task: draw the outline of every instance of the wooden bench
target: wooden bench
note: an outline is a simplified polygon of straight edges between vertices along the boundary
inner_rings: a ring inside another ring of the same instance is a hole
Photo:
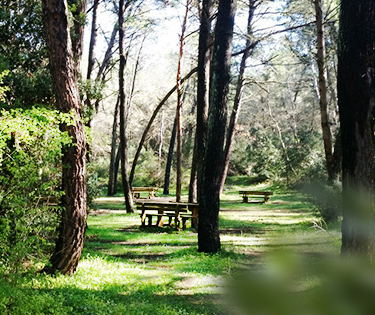
[[[250,202],[249,201],[249,197],[254,198],[263,198],[263,201],[256,201],[262,203],[269,201],[270,197],[270,195],[273,195],[273,192],[265,191],[239,191],[239,194],[242,195],[243,201],[241,202],[246,203]]]
[[[186,229],[186,224],[188,219],[192,219],[192,227],[197,228],[198,212],[199,207],[198,204],[188,203],[162,202],[139,201],[136,202],[137,210],[141,211],[140,215],[141,217],[141,225],[143,228],[146,224],[146,218],[147,218],[149,226],[152,226],[152,218],[154,217],[158,218],[155,225],[160,227],[164,225],[164,218],[167,217],[169,218],[168,225],[171,225],[173,218],[175,223],[176,228],[179,229],[182,222],[182,229]]]
[[[134,187],[133,186],[132,191],[133,198],[138,199],[140,199],[140,194],[143,193],[148,193],[148,197],[149,199],[154,198],[157,191],[157,188],[153,187]]]

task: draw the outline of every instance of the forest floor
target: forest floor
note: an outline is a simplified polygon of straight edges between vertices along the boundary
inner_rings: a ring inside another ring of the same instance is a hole
[[[140,228],[140,217],[138,213],[126,215],[122,197],[103,197],[96,200],[94,209],[90,211],[84,253],[77,271],[72,277],[39,275],[22,280],[14,287],[13,310],[10,314],[151,314],[188,314],[264,314],[259,308],[265,306],[268,310],[265,314],[284,314],[292,314],[289,308],[297,309],[293,302],[285,304],[283,297],[285,287],[294,286],[292,291],[306,292],[318,285],[320,280],[311,262],[319,263],[335,257],[339,252],[341,236],[338,226],[324,227],[315,213],[314,208],[303,196],[293,191],[276,191],[269,202],[264,204],[242,203],[236,185],[223,193],[220,214],[220,234],[222,249],[219,254],[209,255],[197,252],[197,232],[189,227],[184,231],[177,231],[170,227],[154,227]],[[27,302],[29,312],[17,312],[17,298]],[[279,296],[279,302],[270,303],[270,296]],[[251,189],[263,189],[258,186]]]

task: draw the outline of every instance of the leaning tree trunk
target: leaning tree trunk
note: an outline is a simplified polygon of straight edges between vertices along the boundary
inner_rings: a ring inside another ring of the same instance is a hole
[[[234,137],[235,129],[240,111],[242,94],[243,91],[244,75],[246,67],[246,63],[248,58],[252,52],[253,48],[251,40],[252,31],[251,26],[254,14],[256,7],[256,0],[249,0],[249,10],[247,26],[247,38],[245,48],[250,47],[244,50],[240,66],[240,69],[237,81],[236,92],[231,116],[228,128],[224,152],[224,169],[221,181],[220,193],[222,193],[224,188],[226,178],[229,167],[231,148]]]
[[[325,156],[329,182],[332,182],[334,179],[334,174],[332,146],[332,137],[330,128],[329,123],[328,111],[327,92],[327,86],[325,72],[326,67],[325,62],[326,55],[325,48],[324,25],[322,7],[322,0],[314,0],[315,11],[316,15],[317,39],[317,55],[318,75],[319,79],[318,83],[319,95],[319,99],[321,119],[321,123],[323,138]]]
[[[61,124],[61,129],[69,134],[72,139],[72,145],[63,148],[62,168],[62,186],[65,194],[62,199],[63,212],[59,235],[54,253],[51,258],[52,272],[56,271],[70,275],[76,270],[82,252],[86,222],[86,141],[83,124],[81,118],[81,105],[73,58],[73,53],[69,29],[67,0],[43,0],[43,14],[46,33],[46,40],[49,53],[50,65],[58,107],[63,113],[74,112],[74,125]]]
[[[215,31],[216,36],[213,51],[213,55],[211,65],[210,88],[210,101],[207,134],[207,141],[203,161],[201,188],[198,198],[200,206],[198,233],[198,249],[200,252],[215,253],[220,250],[219,223],[220,195],[220,187],[224,163],[224,153],[223,148],[225,137],[225,133],[227,113],[227,99],[229,90],[231,53],[233,33],[234,19],[236,7],[236,1],[220,0]]]
[[[165,96],[160,102],[154,110],[154,111],[143,133],[133,160],[132,166],[129,178],[129,183],[132,184],[135,172],[135,170],[141,150],[146,139],[146,137],[158,113],[162,107],[171,95],[175,92],[177,87],[176,88],[176,84]],[[183,83],[195,73],[197,72],[197,68],[193,68],[182,80],[181,78],[181,84]]]
[[[375,143],[374,139],[375,121],[375,104],[374,100],[375,90],[375,2],[368,0],[359,1],[341,0],[338,65],[338,100],[341,126],[342,148],[344,207],[342,230],[342,254],[355,258],[359,256],[365,257],[373,262],[375,257],[375,186],[374,182],[375,174]]]
[[[96,78],[96,82],[105,82],[105,80],[107,73],[111,67],[111,62],[113,54],[113,47],[115,43],[116,35],[118,31],[118,27],[116,23],[113,29],[111,37],[105,54],[101,64],[99,67],[98,72]],[[96,113],[98,112],[100,99],[98,98],[97,98],[94,106]]]
[[[133,201],[131,191],[131,187],[128,180],[127,175],[127,148],[126,129],[127,107],[125,103],[125,84],[124,80],[126,60],[124,54],[124,30],[123,26],[124,18],[124,0],[120,0],[119,9],[119,39],[120,55],[119,78],[119,97],[120,119],[120,136],[121,158],[121,170],[123,189],[125,200],[126,211],[129,213],[134,212],[133,207]]]

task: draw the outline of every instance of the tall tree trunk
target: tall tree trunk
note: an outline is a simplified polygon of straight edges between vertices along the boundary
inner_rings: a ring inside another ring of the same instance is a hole
[[[117,192],[117,187],[118,175],[120,166],[121,154],[121,149],[120,145],[122,144],[119,144],[117,150],[115,162],[114,167],[114,194],[118,193]]]
[[[176,119],[177,121],[177,139],[176,162],[176,167],[177,171],[176,180],[176,202],[181,202],[182,177],[181,156],[182,137],[181,136],[182,129],[181,124],[182,100],[182,95],[183,93],[181,83],[181,71],[182,65],[183,51],[185,40],[185,35],[187,23],[189,9],[191,0],[187,0],[185,14],[182,25],[180,40],[180,44],[178,64],[176,81],[177,99]]]
[[[207,120],[208,118],[209,98],[210,72],[211,47],[212,43],[211,28],[211,23],[213,8],[213,0],[203,0],[200,20],[199,36],[198,57],[197,89],[197,115],[196,134],[197,142],[195,155],[197,156],[197,188],[198,196],[201,192],[202,184],[201,185],[202,170],[204,161],[203,160],[204,152],[206,144]]]
[[[168,195],[169,195],[170,176],[174,149],[176,139],[177,129],[177,117],[175,116],[174,122],[172,130],[167,159],[165,174],[163,194]]]
[[[135,172],[135,170],[141,150],[146,139],[147,134],[149,131],[158,113],[162,107],[168,99],[176,90],[176,84],[165,96],[160,102],[155,109],[143,133],[133,160],[132,167],[129,178],[129,183],[132,184]],[[193,68],[181,81],[181,85],[183,83],[195,73],[197,72],[197,68]]]
[[[197,158],[198,160],[196,145],[197,147],[197,136],[195,135],[194,147],[193,152],[193,156],[191,165],[191,169],[189,187],[188,202],[191,203],[197,202],[197,165],[198,167]]]
[[[91,79],[91,75],[94,67],[95,61],[95,49],[97,34],[97,12],[99,1],[100,0],[94,0],[92,18],[91,28],[91,32],[89,48],[88,63],[87,74],[86,79],[89,80]]]
[[[117,143],[117,130],[118,120],[119,102],[119,98],[117,98],[114,115],[112,131],[111,151],[110,158],[109,177],[107,193],[107,196],[112,196],[116,193],[115,180],[116,175],[115,172],[115,167]]]
[[[359,1],[341,0],[338,65],[338,100],[341,126],[342,148],[344,208],[342,230],[342,254],[355,258],[361,256],[373,261],[375,257],[375,187],[374,183],[375,173],[375,143],[374,139],[375,121],[375,108],[374,104],[375,86],[375,52],[374,48],[375,38],[375,2],[368,0]]]
[[[92,19],[91,29],[91,33],[89,46],[88,63],[86,78],[89,82],[91,79],[91,75],[94,67],[95,59],[95,49],[97,33],[97,11],[99,0],[94,0]],[[86,111],[88,114],[86,125],[87,127],[91,128],[91,123],[93,116],[91,98],[90,93],[87,93],[85,101]],[[90,158],[91,152],[89,143],[87,143],[87,162],[90,163]],[[92,88],[92,84],[90,81],[90,85]]]
[[[124,0],[120,0],[119,11],[119,43],[120,55],[119,78],[119,98],[120,120],[120,136],[121,158],[121,170],[123,189],[125,200],[126,211],[129,213],[134,212],[133,207],[133,201],[131,191],[131,187],[128,180],[127,175],[127,141],[126,137],[127,111],[127,107],[125,103],[125,87],[124,76],[126,60],[124,54]]]
[[[222,175],[224,167],[224,143],[227,113],[227,99],[229,90],[231,53],[233,33],[234,19],[236,8],[236,1],[220,0],[219,3],[215,33],[216,34],[211,65],[210,88],[210,101],[207,134],[207,141],[203,159],[203,164],[200,194],[198,198],[200,206],[198,233],[198,249],[200,252],[215,253],[220,250],[219,223],[220,197],[220,187]]]
[[[235,129],[240,111],[242,94],[243,91],[244,75],[246,67],[246,62],[252,51],[252,49],[245,49],[242,58],[238,77],[237,81],[236,92],[232,112],[229,123],[224,151],[224,169],[221,181],[220,193],[222,193],[224,188],[226,178],[229,166],[231,149],[232,144],[234,137]],[[249,0],[249,10],[247,26],[247,34],[246,47],[251,47],[251,36],[252,32],[251,27],[253,17],[256,6],[256,0]]]
[[[160,127],[159,142],[158,159],[158,164],[159,170],[161,165],[162,159],[163,146],[164,136],[164,111],[162,111],[161,116]]]
[[[324,148],[329,182],[332,182],[334,179],[333,167],[332,138],[331,132],[329,124],[327,94],[327,86],[325,74],[325,59],[326,55],[325,48],[324,25],[322,7],[322,0],[314,0],[315,11],[316,15],[317,39],[317,56],[318,74],[319,80],[318,84],[319,92],[319,102],[320,106],[321,122],[323,138]]]
[[[65,193],[62,199],[63,212],[59,235],[54,253],[51,258],[52,272],[59,270],[62,274],[72,275],[76,269],[82,252],[86,222],[86,202],[86,139],[84,131],[84,126],[81,119],[81,105],[73,58],[72,46],[69,30],[67,0],[43,0],[43,13],[50,64],[58,108],[65,113],[74,111],[74,125],[61,124],[61,129],[68,132],[72,139],[72,145],[63,148],[62,169],[62,186]]]

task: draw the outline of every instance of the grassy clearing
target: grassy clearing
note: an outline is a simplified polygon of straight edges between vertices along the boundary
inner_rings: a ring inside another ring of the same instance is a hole
[[[168,227],[139,229],[140,219],[138,214],[125,214],[122,197],[99,198],[89,216],[86,242],[82,260],[75,275],[71,277],[28,274],[17,278],[0,278],[0,314],[166,314],[235,314],[238,310],[225,298],[229,280],[241,276],[249,270],[256,269],[265,264],[265,257],[271,257],[276,249],[285,248],[317,257],[321,255],[339,253],[340,233],[336,226],[323,231],[318,225],[319,220],[315,215],[310,204],[306,203],[302,197],[294,192],[282,191],[275,193],[268,204],[242,204],[238,191],[239,185],[234,185],[223,194],[220,216],[222,251],[214,256],[197,252],[197,233],[191,229],[184,231],[177,231]],[[311,272],[300,278],[305,288],[314,287],[317,281]],[[258,185],[251,188],[259,189]]]

